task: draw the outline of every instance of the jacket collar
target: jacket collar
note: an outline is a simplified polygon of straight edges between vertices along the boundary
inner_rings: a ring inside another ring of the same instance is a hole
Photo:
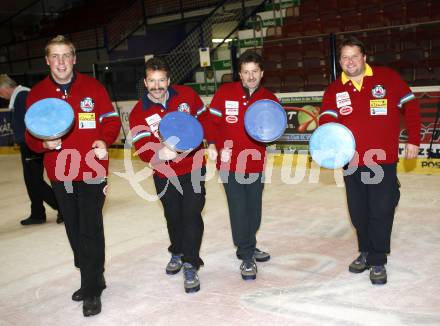
[[[239,82],[241,86],[241,87],[243,90],[247,98],[250,98],[251,97],[249,89],[245,87],[241,81]],[[260,83],[253,93],[252,94],[252,95],[257,93],[260,89],[261,87],[261,83]]]
[[[16,87],[12,93],[11,97],[9,101],[9,109],[14,109],[14,104],[17,94],[22,91],[28,91],[29,93],[30,89],[28,88],[20,85]]]
[[[149,93],[147,89],[145,89],[141,99],[142,101],[142,106],[143,110],[147,110],[151,108],[151,106],[158,105],[159,105],[163,106],[166,111],[168,104],[168,103],[172,98],[178,95],[178,92],[171,86],[169,86],[167,91],[168,93],[168,98],[165,103],[165,105],[164,105],[151,101],[149,97],[148,98],[148,93]]]
[[[67,96],[70,92],[70,90],[77,78],[77,73],[74,69],[73,71],[73,75],[71,81],[65,84],[60,84],[55,81],[50,73],[49,74],[49,79]]]
[[[371,67],[371,66],[366,63],[365,66],[365,70],[363,78],[369,76],[373,76],[373,71]],[[344,86],[350,79],[344,72],[343,72],[342,71],[341,77],[341,81]],[[353,84],[359,92],[361,90],[362,86],[363,83],[361,82],[360,84],[353,80],[351,80]]]

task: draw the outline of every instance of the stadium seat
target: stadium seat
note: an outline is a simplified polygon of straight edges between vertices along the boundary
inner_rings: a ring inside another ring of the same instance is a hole
[[[434,24],[423,24],[415,26],[415,34],[414,38],[418,41],[420,47],[426,51],[430,51],[431,48],[436,47],[440,47],[440,23]]]
[[[362,12],[370,12],[379,11],[384,1],[382,0],[369,0],[365,1],[360,0],[362,1],[358,1],[357,8]]]
[[[387,66],[396,61],[396,56],[394,52],[390,51],[381,51],[379,52],[375,52],[371,57],[370,55],[370,59],[374,65],[379,66]]]
[[[338,0],[319,0],[319,10],[321,18],[324,14],[330,14],[328,13],[334,14],[338,14]]]
[[[401,76],[409,85],[413,85],[413,83],[415,79],[415,67],[413,63],[405,60],[400,59],[395,61],[390,64],[391,67],[398,71]]]
[[[411,62],[412,64],[416,64],[425,59],[425,55],[423,50],[419,48],[416,48],[412,49],[407,49],[400,52],[400,59],[407,62]]]
[[[360,2],[363,0],[338,0],[338,9],[341,14],[341,16],[344,16],[346,12],[349,12],[354,10],[357,11],[358,6],[358,2]]]
[[[282,68],[282,62],[272,61],[265,60],[264,65],[264,70],[267,71],[274,71],[281,70]]]
[[[428,60],[421,64],[417,65],[415,68],[415,79],[413,83],[414,86],[425,86],[436,85],[440,84],[440,60]]]
[[[437,23],[435,26],[433,26],[431,33],[431,48],[438,47],[440,47],[440,24]]]
[[[304,78],[302,75],[301,70],[295,69],[289,69],[291,70],[286,70],[284,73],[284,83],[283,83],[281,91],[284,92],[296,92],[303,91],[304,89]]]
[[[297,19],[286,19],[282,27],[283,33],[284,36],[288,38],[295,37],[299,37],[303,35],[303,28],[302,21]]]
[[[383,27],[388,25],[388,23],[385,18],[383,12],[379,10],[375,11],[371,11],[369,12],[361,11],[362,15],[361,14],[362,25],[364,29],[370,28],[374,28]]]
[[[317,68],[322,68],[320,67],[324,66],[324,58],[320,57],[303,57],[302,60],[302,66],[305,70]]]
[[[293,17],[299,17],[299,7],[297,6],[286,7],[286,18]]]
[[[351,9],[343,12],[341,10],[341,21],[342,27],[344,31],[355,31],[363,29],[362,20],[361,18],[362,14],[356,9]]]
[[[383,15],[387,25],[392,26],[401,25],[405,24],[407,20],[406,7],[404,4],[399,1],[397,2],[391,3],[387,3],[383,5]]]
[[[402,50],[417,49],[421,47],[421,40],[423,40],[423,38],[418,32],[416,27],[410,26],[412,27],[406,28],[402,28],[399,30],[400,46],[400,50]]]
[[[314,69],[305,69],[304,71],[305,81],[305,85],[304,90],[307,91],[323,91],[329,84],[329,76],[325,68],[316,68]]]
[[[231,73],[226,73],[224,74],[223,74],[221,78],[221,82],[222,84],[225,83],[233,82],[234,81],[233,78],[233,74]]]
[[[440,20],[440,2],[438,1],[431,1],[429,9],[430,19],[431,21]]]
[[[300,4],[299,10],[299,14],[302,19],[314,19],[319,18],[319,1],[317,0],[309,0],[305,1],[301,1]]]
[[[400,50],[400,38],[398,32],[394,29],[383,29],[379,30],[368,32],[367,36],[368,38],[368,42],[374,45],[374,52],[389,51],[396,51]]]
[[[428,53],[428,60],[440,60],[440,46],[435,47],[431,48],[429,52]]]
[[[264,44],[262,55],[266,61],[270,61],[281,62],[284,58],[284,48],[282,43],[272,43],[269,45]]]
[[[283,37],[282,28],[281,26],[268,26],[266,32],[266,38],[270,40],[271,39],[275,39]]]
[[[317,19],[315,20],[303,21],[302,26],[302,34],[306,36],[317,35],[322,33],[322,31],[321,22]]]
[[[282,84],[282,80],[279,72],[275,72],[267,71],[264,73],[263,82],[263,86],[267,88],[271,91],[276,93],[281,91]]]
[[[406,4],[406,8],[407,16],[408,23],[425,22],[430,21],[431,19],[429,1],[408,0]]]
[[[327,34],[340,32],[344,30],[343,23],[340,17],[338,15],[337,17],[331,18],[324,18],[326,19],[321,18],[321,29],[322,33]]]
[[[301,47],[302,53],[304,57],[323,57],[327,55],[329,45],[324,43],[322,38],[305,38],[301,40]]]
[[[296,59],[292,58],[294,59],[285,59],[282,64],[282,68],[283,70],[287,69],[288,70],[292,70],[299,69],[302,65],[302,63],[301,58]]]

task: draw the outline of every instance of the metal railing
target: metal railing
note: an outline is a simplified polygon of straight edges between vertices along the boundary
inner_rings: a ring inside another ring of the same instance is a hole
[[[188,32],[186,37],[181,44],[161,55],[156,55],[163,58],[169,65],[172,73],[171,78],[173,83],[182,83],[187,81],[192,78],[195,71],[200,68],[199,47],[209,47],[211,52],[211,58],[215,57],[214,51],[223,43],[213,44],[212,41],[213,38],[225,39],[232,38],[240,27],[244,26],[246,21],[255,15],[257,11],[262,9],[263,5],[269,0],[260,0],[258,1],[246,1],[246,5],[243,1],[225,1],[214,9],[210,14],[204,17],[203,21]],[[128,59],[96,64],[94,70],[95,76],[105,84],[111,90],[112,96],[118,100],[127,100],[139,98],[145,90],[143,82],[144,72],[144,58]]]
[[[22,41],[6,45],[0,47],[0,71],[8,72],[11,74],[33,70],[39,71],[42,66],[41,64],[44,60],[44,48],[50,37],[39,38]],[[66,34],[66,35],[76,46],[77,52],[94,51],[94,57],[98,59],[100,58],[99,49],[103,49],[105,45],[104,28],[97,28]]]
[[[231,37],[240,27],[244,25],[245,21],[254,15],[257,8],[261,8],[268,0],[263,0],[257,3],[257,5],[249,8],[251,12],[250,14],[246,12],[245,2],[239,3],[232,0],[227,0],[213,10],[201,23],[188,33],[187,37],[175,48],[171,50],[167,56],[167,61],[173,73],[172,79],[174,83],[180,83],[186,80],[190,74],[194,72],[194,69],[200,66],[200,62],[198,49],[204,47],[210,47],[214,53],[215,48],[222,46],[223,42],[219,43],[214,47],[212,41],[213,37],[225,40]]]
[[[127,8],[111,19],[105,27],[98,27],[68,34],[77,47],[78,52],[96,50],[96,61],[100,60],[99,49],[106,49],[109,53],[126,40],[140,28],[147,25],[149,19],[164,15],[168,15],[175,20],[181,18],[186,18],[185,12],[196,11],[201,8],[209,8],[219,3],[219,1],[211,0],[198,0],[194,1],[184,0],[138,0],[134,1],[127,1]],[[40,27],[41,22],[36,18],[46,17],[46,22],[57,16],[46,9],[52,0],[36,0],[12,16],[0,23],[0,33],[9,37],[2,37],[0,48],[0,69],[10,73],[21,72],[24,68],[31,69],[36,66],[34,60],[41,60],[44,56],[44,46],[50,37],[35,37]],[[28,31],[17,27],[18,21],[29,20],[29,17],[36,17],[34,26]],[[241,3],[245,0],[235,0],[230,3]],[[171,14],[179,14],[175,17]]]
[[[113,18],[105,27],[107,44],[106,45],[108,51],[110,52],[127,39],[131,34],[137,30],[146,23],[145,6],[144,0],[140,0],[133,3],[122,12],[118,15]]]
[[[0,35],[2,35],[0,42],[3,45],[26,40],[33,39],[39,36],[39,32],[45,25],[58,18],[58,12],[71,8],[79,4],[80,0],[62,2],[55,0],[35,0],[16,12],[6,19],[0,22]]]

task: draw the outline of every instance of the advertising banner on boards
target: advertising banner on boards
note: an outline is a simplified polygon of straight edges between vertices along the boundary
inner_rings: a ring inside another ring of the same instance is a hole
[[[309,138],[318,125],[318,119],[321,109],[321,104],[323,92],[307,92],[303,93],[277,94],[277,95],[286,111],[288,118],[288,127],[285,133],[271,148],[287,151],[292,150],[307,149]],[[440,154],[440,125],[437,125],[437,131],[434,135],[434,128],[436,113],[440,104],[440,91],[439,87],[413,87],[414,94],[419,100],[421,108],[421,143],[419,157],[427,157],[427,153],[432,139],[432,149],[434,153]],[[404,144],[407,139],[407,133],[402,116],[401,120],[400,141],[401,145],[399,150],[399,154],[403,152]]]

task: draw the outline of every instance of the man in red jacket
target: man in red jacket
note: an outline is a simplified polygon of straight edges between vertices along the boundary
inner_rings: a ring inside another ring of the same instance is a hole
[[[116,140],[121,126],[119,118],[104,87],[95,79],[75,71],[76,56],[74,45],[63,36],[59,35],[48,42],[46,49],[46,61],[51,73],[32,88],[27,98],[27,108],[40,99],[55,98],[64,100],[73,108],[75,121],[71,131],[61,138],[48,141],[39,140],[26,132],[26,141],[29,147],[36,152],[44,153],[44,165],[65,222],[66,232],[73,251],[75,266],[81,270],[81,288],[72,294],[73,301],[83,301],[83,316],[97,315],[101,310],[101,293],[106,286],[104,276],[105,245],[102,210],[106,196],[108,167],[107,148]],[[61,150],[56,149],[61,145]]]
[[[175,111],[185,112],[197,118],[204,125],[207,118],[205,106],[196,92],[188,86],[170,85],[170,71],[168,65],[161,59],[155,57],[146,62],[146,73],[144,82],[146,89],[145,93],[130,113],[129,122],[133,138],[132,142],[137,151],[137,155],[155,171],[153,176],[156,190],[164,209],[168,232],[171,244],[167,249],[171,254],[171,259],[166,267],[166,273],[170,275],[177,274],[183,266],[184,288],[186,293],[197,292],[200,288],[200,283],[197,272],[203,262],[199,254],[204,228],[201,212],[205,203],[205,188],[203,179],[206,172],[205,166],[204,151],[201,147],[194,151],[179,154],[161,143],[159,132],[159,123],[166,114]]]
[[[261,223],[262,197],[264,182],[263,174],[266,149],[265,144],[257,142],[247,135],[244,125],[244,115],[248,107],[256,101],[264,99],[278,101],[275,95],[260,85],[263,74],[263,60],[258,53],[248,50],[241,55],[238,63],[241,81],[221,85],[215,94],[210,105],[211,126],[207,129],[208,153],[211,159],[217,159],[217,165],[225,190],[227,198],[234,245],[238,248],[236,254],[243,261],[240,267],[243,280],[251,280],[256,278],[257,270],[255,260],[262,262],[270,259],[270,255],[256,248],[256,235]]]
[[[366,53],[363,43],[354,37],[350,37],[342,42],[339,48],[340,64],[343,71],[341,77],[332,83],[324,93],[320,118],[320,124],[331,122],[339,122],[351,130],[355,138],[357,155],[344,170],[344,177],[349,213],[357,233],[359,256],[349,266],[349,272],[358,273],[370,268],[370,279],[373,284],[386,284],[387,276],[385,266],[390,249],[390,241],[395,209],[400,198],[399,183],[396,173],[400,124],[400,115],[403,115],[408,132],[408,139],[405,150],[405,156],[409,159],[416,158],[420,141],[420,110],[418,101],[407,85],[395,71],[385,67],[370,67],[366,62]]]

